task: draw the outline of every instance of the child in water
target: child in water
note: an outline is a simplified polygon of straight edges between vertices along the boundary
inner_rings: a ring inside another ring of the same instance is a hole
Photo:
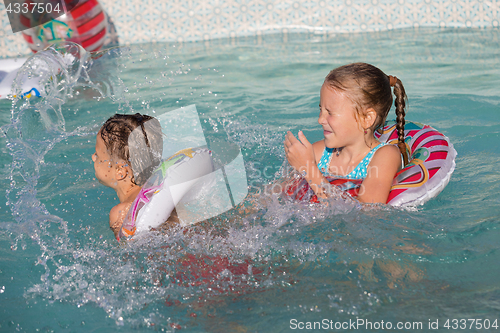
[[[91,157],[94,163],[95,175],[101,184],[110,187],[116,191],[120,203],[112,208],[109,215],[109,225],[116,236],[132,204],[139,193],[142,186],[161,162],[163,145],[161,126],[158,120],[149,116],[137,113],[133,115],[117,114],[108,119],[102,126],[97,134],[95,152]],[[174,210],[167,222],[174,223],[178,221]]]
[[[401,167],[401,153],[407,163],[406,150],[404,144],[405,91],[401,81],[395,77],[386,75],[378,68],[365,63],[353,63],[332,70],[326,77],[320,92],[320,112],[318,122],[323,128],[324,139],[311,144],[302,132],[298,132],[298,140],[291,132],[287,133],[284,144],[287,160],[292,167],[302,173],[317,197],[323,198],[327,197],[324,184],[337,184],[342,190],[347,191],[361,202],[370,203],[386,203],[392,184],[394,176]],[[399,138],[399,147],[385,143],[380,143],[374,136],[374,132],[384,124],[393,100],[391,87],[394,87],[397,127]]]

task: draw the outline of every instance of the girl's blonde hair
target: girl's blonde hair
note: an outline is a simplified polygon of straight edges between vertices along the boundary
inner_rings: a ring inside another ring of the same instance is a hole
[[[397,77],[388,76],[378,68],[372,65],[365,63],[353,63],[336,68],[325,77],[325,83],[330,87],[345,94],[353,103],[359,115],[363,116],[362,112],[368,108],[372,108],[376,111],[377,117],[370,129],[374,131],[384,125],[393,101],[391,86],[394,86],[395,104],[397,122],[396,127],[398,134],[398,146],[404,158],[406,164],[408,163],[404,141],[405,107],[407,98],[404,87],[401,81]]]

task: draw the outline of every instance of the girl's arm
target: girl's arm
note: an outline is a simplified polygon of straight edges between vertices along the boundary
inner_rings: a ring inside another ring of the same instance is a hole
[[[116,237],[120,229],[129,210],[132,204],[133,203],[120,203],[113,207],[110,212],[109,217],[109,224],[110,228],[114,233],[115,237]]]
[[[382,147],[376,151],[368,167],[367,176],[361,185],[358,197],[357,198],[360,202],[369,203],[386,203],[395,175],[401,167],[401,155],[399,149],[393,145],[389,145]]]

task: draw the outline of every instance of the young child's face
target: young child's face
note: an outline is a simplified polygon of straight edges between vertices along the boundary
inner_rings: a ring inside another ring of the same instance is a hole
[[[114,163],[105,145],[104,141],[101,136],[100,130],[97,135],[96,140],[95,153],[91,156],[94,163],[95,175],[99,182],[104,185],[113,188],[116,184]]]
[[[356,111],[350,99],[342,93],[336,91],[325,84],[323,84],[320,94],[320,113],[318,123],[323,126],[325,141],[325,145],[330,148],[344,147],[352,141],[353,135],[363,133],[356,118]]]

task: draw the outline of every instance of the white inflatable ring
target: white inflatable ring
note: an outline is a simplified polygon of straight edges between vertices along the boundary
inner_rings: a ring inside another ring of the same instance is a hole
[[[162,162],[160,166],[146,182],[133,203],[125,219],[117,236],[117,240],[124,238],[129,238],[140,232],[148,231],[152,228],[160,227],[170,216],[175,207],[188,192],[197,184],[200,179],[214,171],[214,167],[210,150],[203,148],[189,148],[180,151]]]

